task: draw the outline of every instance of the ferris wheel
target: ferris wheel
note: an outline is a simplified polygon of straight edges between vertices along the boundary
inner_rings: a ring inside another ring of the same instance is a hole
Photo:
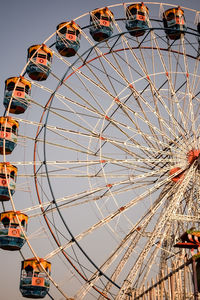
[[[55,32],[43,42],[28,48],[27,62],[20,75],[12,74],[5,82],[4,104],[5,112],[1,119],[0,153],[3,159],[0,165],[0,200],[2,204],[0,216],[0,249],[19,251],[22,258],[20,289],[23,297],[61,299],[142,299],[149,287],[148,281],[153,285],[171,271],[172,263],[178,266],[184,263],[186,256],[198,255],[200,243],[199,237],[200,157],[200,23],[198,11],[175,5],[151,2],[139,3],[133,2],[114,5],[93,10],[75,19],[58,24]],[[189,298],[191,294],[189,287],[184,290],[179,279],[176,287]],[[197,253],[191,253],[183,248],[197,249]],[[162,299],[171,299],[166,290]]]

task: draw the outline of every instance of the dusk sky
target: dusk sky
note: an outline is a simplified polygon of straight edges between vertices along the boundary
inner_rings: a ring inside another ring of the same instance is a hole
[[[64,21],[69,21],[83,14],[96,8],[110,5],[122,2],[118,0],[71,0],[39,0],[29,1],[31,0],[7,1],[4,0],[1,6],[0,20],[1,32],[1,47],[0,66],[1,70],[0,81],[0,96],[3,102],[4,84],[5,79],[14,76],[18,76],[26,63],[27,48],[32,45],[41,43],[55,31],[57,25]],[[23,299],[19,291],[19,284],[20,266],[21,258],[19,253],[0,250],[1,275],[0,276],[0,300],[8,300],[13,299],[18,300]],[[178,3],[178,5],[200,10],[200,0],[178,0],[177,2],[171,1],[172,4]],[[4,108],[1,103],[1,116],[4,112]],[[163,3],[170,3],[170,1],[163,1]],[[61,297],[54,300],[59,300],[64,299]],[[16,161],[19,159],[11,157]],[[47,295],[46,299],[50,299]]]

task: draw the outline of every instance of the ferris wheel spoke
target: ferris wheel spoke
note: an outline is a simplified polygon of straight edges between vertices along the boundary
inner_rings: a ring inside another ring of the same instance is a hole
[[[184,73],[183,69],[180,62],[179,63],[180,53],[180,46],[179,44],[178,56],[177,56],[178,58],[175,57],[175,53],[170,51],[168,51],[168,55],[169,59],[168,58],[169,64],[169,69],[168,76],[167,83],[170,78],[170,86],[168,99],[169,101],[169,106],[170,106],[173,113],[174,113],[174,104],[176,103],[177,107],[178,105],[178,110],[180,114],[182,122],[183,122],[185,130],[187,129],[186,122],[184,116],[183,111],[180,105],[179,106],[179,101],[170,101],[171,97],[173,97],[174,93],[173,90],[175,90],[175,91],[175,96],[181,88],[186,84],[186,80],[180,85],[181,86],[175,89],[176,83],[177,74],[179,74],[178,66],[180,68],[182,73]],[[172,69],[172,65],[171,58],[172,54],[175,59],[176,63],[176,68],[175,73]],[[172,82],[171,77],[174,76],[174,82]],[[173,89],[170,94],[170,91],[172,86],[173,86]],[[175,124],[172,124],[173,128],[175,128]],[[168,42],[169,49],[171,48],[171,44],[170,46]],[[164,57],[163,60],[164,62]],[[167,67],[166,68],[167,70]]]
[[[151,136],[149,140],[147,139],[147,135],[142,132],[140,128],[134,120],[129,115],[126,109],[127,105],[124,104],[129,100],[129,99],[132,95],[132,93],[125,99],[127,100],[123,100],[123,105],[122,107],[121,103],[118,99],[117,102],[118,103],[120,103],[118,106],[111,115],[110,117],[107,117],[109,122],[103,129],[102,132],[104,132],[108,127],[110,122],[116,126],[116,120],[114,120],[114,123],[112,117],[116,112],[118,108],[121,108],[125,115],[128,116],[128,117],[130,121],[136,129],[136,133],[138,132],[144,139],[148,144],[152,146],[150,139],[152,139],[152,137]],[[128,128],[131,131],[135,129],[133,129],[129,127]],[[124,125],[125,129],[126,127],[127,129],[127,125]],[[99,148],[97,152],[100,150]]]
[[[165,190],[150,208],[141,218],[134,226],[130,231],[125,237],[116,249],[100,268],[105,272],[110,266],[118,256],[121,251],[126,247],[127,249],[121,260],[111,277],[114,282],[117,279],[128,260],[130,256],[134,250],[138,242],[144,235],[147,227],[152,218],[155,213],[163,203],[168,196],[172,193],[172,189],[166,193]],[[98,279],[100,275],[97,271],[96,273],[92,275],[88,283],[85,284],[78,293],[77,296],[83,298],[88,291],[95,283]],[[103,292],[106,293],[111,289],[113,283],[108,282]],[[129,246],[126,246],[128,242]]]
[[[179,105],[179,104],[176,94],[177,96],[177,94],[174,89],[173,83],[171,77],[172,75],[168,73],[168,68],[166,64],[161,50],[160,49],[157,39],[153,38],[155,37],[154,32],[152,32],[153,39],[162,65],[167,77],[169,86],[170,92],[176,103]],[[171,123],[172,121],[172,126],[178,126],[181,133],[182,131],[184,135],[184,128],[180,127],[180,123],[173,117],[172,113],[168,108],[164,101],[163,100],[160,96],[160,94],[157,90],[156,92],[158,96],[158,100],[161,101],[162,104],[165,108],[167,113],[168,113],[170,120]],[[181,121],[182,119],[183,124],[185,124],[185,121],[183,115],[181,114]],[[178,111],[181,113],[181,111],[182,110]],[[185,127],[187,128],[186,125]],[[177,63],[178,65],[178,62]]]
[[[113,280],[117,278],[127,262],[130,256],[134,250],[139,240],[144,236],[146,228],[154,215],[154,214],[160,207],[163,203],[169,196],[173,191],[173,188],[172,190],[170,189],[167,193],[164,191],[163,190],[164,193],[160,195],[156,202],[153,205],[142,218],[141,221],[143,222],[139,222],[135,225],[139,226],[135,229],[139,228],[138,229],[138,233],[137,236],[134,237],[134,241],[132,242],[131,243],[127,249],[126,253],[125,253],[117,267],[111,277]],[[108,290],[112,287],[111,286],[109,282],[106,287],[106,290]]]
[[[185,93],[189,94],[188,95],[189,101],[189,107],[188,111],[189,111],[188,115],[188,119],[191,118],[192,123],[191,121],[192,126],[191,128],[194,139],[195,146],[197,144],[196,133],[195,125],[194,120],[194,116],[193,105],[191,101],[191,99],[192,95],[190,89],[189,74],[190,74],[187,61],[186,52],[185,43],[184,38],[181,38],[181,40],[184,56],[184,64],[186,76],[186,89]]]
[[[184,39],[187,43],[194,51],[196,53],[196,57],[198,57],[199,53],[198,49],[191,43],[187,37],[188,36],[184,36]],[[198,40],[197,39],[196,44],[198,44]],[[195,62],[198,63],[198,60]]]
[[[99,57],[95,57],[87,62],[82,60],[84,59],[79,54],[80,59],[83,63],[83,64],[80,68],[72,67],[72,69],[74,73],[81,82],[83,82],[83,80],[81,80],[81,77],[86,79],[89,81],[94,82],[95,86],[96,85],[98,84],[96,82],[91,80],[89,76],[88,76],[83,72],[80,70],[84,67],[86,67],[97,80],[98,83],[99,81],[99,86],[102,86],[102,83],[106,91],[107,89],[102,82],[100,82],[98,77],[95,77],[96,76],[95,73],[97,71],[103,74],[105,74],[109,81],[112,82],[112,80],[115,84],[119,84],[123,87],[127,86],[121,81],[119,80],[118,79],[107,72],[106,71],[104,66],[100,67],[97,66],[93,64],[93,60],[94,61]],[[69,67],[72,65],[68,62],[62,57],[55,52],[53,52],[55,55],[57,57],[65,63]],[[97,105],[100,106],[100,103],[98,102],[97,101]],[[88,89],[88,87],[83,83],[84,84],[86,89]],[[92,71],[93,69],[96,71]],[[113,83],[112,84],[113,86]]]
[[[167,65],[166,64],[161,50],[158,43],[157,39],[153,38],[156,47],[159,54],[160,59],[163,67],[167,76],[166,76],[168,80],[170,90],[173,97],[175,96],[175,98],[174,98],[178,106],[180,104],[176,98],[176,92],[174,91],[174,87],[171,78],[171,76],[173,75],[169,74]],[[177,121],[172,118],[171,119],[171,114],[169,113],[170,119],[173,121],[172,126],[176,126],[177,126],[176,122]],[[184,124],[185,124],[185,120],[184,119],[183,114],[181,114],[181,119],[183,123]],[[167,108],[165,104],[164,104],[164,108],[165,107],[167,112],[169,112],[168,108]],[[154,32],[153,31],[152,34],[154,38],[155,36]],[[176,66],[180,65],[178,60]],[[171,67],[171,63],[168,65]],[[178,59],[180,56],[181,55],[178,55]],[[170,52],[169,50],[169,54],[170,56]],[[172,71],[170,71],[171,74]],[[164,102],[162,102],[163,105]],[[186,125],[185,128],[187,128]],[[171,61],[170,59],[169,62]],[[171,70],[171,68],[169,69]],[[181,110],[180,111],[181,113]],[[174,122],[174,125],[173,124]]]
[[[102,198],[105,194],[105,192],[104,191],[102,195],[92,197],[92,199],[88,198],[89,196],[101,191],[105,189],[105,186],[101,186],[103,187],[98,187],[95,189],[87,191],[84,191],[78,194],[70,195],[56,200],[56,201],[58,205],[61,209],[66,207],[75,206],[93,201],[97,201]],[[125,187],[124,186],[123,190],[121,185],[119,189],[115,189],[115,191],[112,191],[112,194],[115,195],[130,191],[131,190],[132,190],[131,184],[129,188]],[[29,211],[41,208],[42,205],[44,208],[49,205],[52,204],[52,201],[44,203],[38,205],[31,208],[28,208],[22,211],[25,213]],[[145,183],[144,179],[140,182],[139,180],[137,185],[137,178],[135,177],[134,176],[135,188],[136,189],[138,189],[145,184],[150,184],[150,185],[154,183],[154,181],[150,182],[146,181]],[[53,208],[46,210],[46,214],[49,211],[55,210],[57,208]],[[139,177],[138,175],[138,179],[146,177],[144,175],[144,174],[140,176]],[[82,201],[82,198],[84,198],[87,197],[86,201]],[[30,218],[33,217],[37,216],[38,214],[31,216],[30,214]],[[107,189],[106,193],[108,193],[110,189]],[[156,174],[155,172],[150,174],[152,175]],[[150,175],[147,176],[150,177]],[[79,201],[78,202],[78,203],[75,202]]]
[[[118,147],[125,152],[129,152],[130,154],[130,150],[127,149],[127,145],[130,149],[133,148],[140,149],[151,153],[153,149],[153,153],[157,153],[162,152],[162,149],[154,149],[147,147],[141,145],[137,143],[137,141],[133,143],[127,142],[125,143],[125,147],[123,146],[124,144],[124,142],[122,142],[113,138],[112,139],[105,136],[101,137],[101,135],[93,134],[92,137],[93,138],[99,140],[103,140],[112,144],[116,147]],[[79,144],[80,152],[87,153],[90,155],[92,155],[96,156],[96,152],[92,152],[92,149],[88,149],[87,147],[84,151],[85,146],[84,148],[82,144]],[[50,141],[48,141],[47,144],[52,145],[56,147],[63,147],[63,148],[75,150],[75,149],[69,146],[65,146],[61,144],[54,143]],[[59,129],[55,131],[50,128],[49,127],[49,131],[56,133],[56,135],[61,136],[63,135],[59,133]],[[78,143],[75,141],[77,140],[67,138],[68,141],[70,141],[78,146]],[[92,136],[83,133],[82,135],[89,138]],[[37,138],[38,142],[43,142],[43,140],[42,139],[38,139]],[[70,132],[72,131],[69,132],[76,135],[76,132]],[[131,140],[134,141],[134,140],[129,137],[130,142]],[[81,135],[80,132],[77,132],[78,135]],[[30,139],[32,139],[33,138],[27,137],[25,138]],[[133,156],[133,157],[137,155],[135,154],[131,155]],[[108,157],[104,156],[104,160],[105,159]],[[83,148],[82,150],[80,149]]]
[[[63,85],[67,88],[73,93],[81,99],[86,105],[87,106],[84,106],[81,104],[72,100],[71,98],[68,98],[62,95],[59,95],[59,93],[56,93],[57,97],[60,98],[64,98],[62,99],[72,102],[70,103],[74,103],[77,105],[81,107],[83,107],[87,110],[89,110],[92,112],[98,112],[96,108],[94,107],[74,89],[72,88],[64,82],[61,84]],[[99,88],[103,91],[109,95],[110,95],[110,92],[106,89],[108,88],[104,87],[101,83],[101,85],[95,82],[89,77],[85,75],[83,76],[88,80],[94,85]],[[95,95],[91,92],[89,90],[80,78],[79,76],[79,78],[82,84],[83,84],[87,91],[89,91],[93,98],[95,99]],[[38,84],[34,83],[35,85],[40,87],[43,89],[45,89],[44,87]],[[53,75],[59,82],[60,80],[54,73]],[[46,88],[47,91],[52,94],[54,92]],[[80,70],[76,70],[76,74],[78,74],[81,72],[77,72]],[[115,98],[113,95],[112,98]],[[81,74],[82,75],[83,75],[82,71]],[[95,102],[97,103],[96,100]],[[99,103],[98,104],[99,106]]]
[[[137,56],[134,52],[132,48],[125,37],[123,36],[122,35],[122,40],[125,42],[133,57],[133,59],[137,61],[138,65],[141,69],[145,75],[148,80],[149,80],[149,77],[147,69],[146,71],[145,69],[141,64]],[[129,86],[133,92],[133,94],[135,98],[137,102],[137,103],[141,110],[143,114],[145,119],[147,120],[148,119],[144,111],[141,106],[140,101],[139,103],[138,98],[139,98],[141,97],[137,95],[136,97],[135,97],[134,92],[135,92],[135,88],[134,88],[133,84],[129,84]],[[153,129],[150,128],[151,132],[155,135],[156,138],[156,136]],[[117,25],[119,32],[121,32],[121,31]],[[153,97],[155,96],[154,94]]]
[[[64,131],[68,132],[72,132],[74,131],[70,130],[69,131],[65,129],[56,127],[57,126],[48,126],[49,129],[53,128],[52,129],[52,130],[61,131],[66,132]],[[79,132],[76,133],[79,135],[80,135],[82,134]],[[145,137],[146,139],[147,135],[145,134],[146,135],[143,134]],[[19,120],[23,122],[25,122],[21,120],[21,119]],[[141,131],[140,131],[137,133],[141,133]],[[33,122],[30,122],[31,125]],[[116,123],[116,121],[113,122]],[[126,127],[126,125],[123,126]],[[74,134],[76,134],[75,131]],[[151,139],[153,138],[151,137],[150,137]],[[83,134],[82,135],[86,135],[84,134]],[[138,127],[137,129],[139,129]],[[141,117],[140,118],[141,120]]]
[[[157,103],[157,99],[155,91],[152,88],[151,84],[150,82],[149,87],[150,87],[153,101],[156,113],[160,116],[161,116],[159,110]],[[145,73],[148,74],[149,74],[147,67],[147,64],[143,54],[143,50],[141,48],[140,51],[144,67]],[[159,127],[160,131],[164,132],[164,126],[163,128],[162,123],[159,117],[158,119]],[[153,66],[152,64],[153,71],[154,73],[154,61],[152,58],[152,60]],[[162,135],[161,139],[163,140],[164,138]],[[152,57],[153,59],[153,56]],[[155,86],[155,83],[154,84]]]
[[[78,195],[75,194],[73,198],[72,195],[64,197],[60,199],[56,199],[57,204],[60,209],[69,208],[74,206],[78,206],[92,202],[97,201],[101,199],[110,191],[108,190],[102,193],[102,195],[98,196],[94,196],[90,197],[90,195],[92,195],[104,189],[104,186],[103,188],[99,188],[93,191],[89,191],[81,193]],[[28,207],[28,208],[22,210],[24,213],[29,212],[33,210],[41,209],[42,206],[45,210],[45,214],[47,214],[57,210],[57,208],[53,207],[53,208],[49,206],[53,204],[52,200],[32,207]],[[132,188],[130,187],[122,190],[121,188],[111,193],[115,195],[130,191]],[[38,212],[40,213],[35,213],[31,215],[30,214],[30,219],[41,215],[44,213]],[[143,185],[139,185],[136,189],[141,187]],[[86,200],[82,200],[82,198],[86,198]]]
[[[194,172],[193,168],[192,168],[188,171],[187,175],[183,181],[179,188],[180,192],[179,194],[172,197],[171,202],[168,206],[167,208],[161,216],[158,222],[157,221],[156,229],[149,240],[146,244],[143,250],[139,256],[137,261],[134,265],[121,288],[121,289],[116,298],[121,297],[123,299],[126,292],[130,284],[130,282],[134,282],[137,273],[139,268],[140,268],[143,263],[145,258],[152,246],[152,242],[154,245],[158,235],[159,237],[162,231],[162,235],[160,239],[161,244],[163,240],[165,236],[165,235],[169,228],[169,224],[167,224],[167,221],[170,215],[170,214],[175,212],[178,205],[174,205],[174,203],[179,204],[182,197],[192,176],[193,176]]]
[[[160,134],[165,136],[166,138],[166,139],[170,140],[170,137],[167,135],[163,135],[165,134],[161,131],[160,131],[158,127],[156,127],[150,122],[142,118],[142,116],[125,105],[125,107],[126,109],[131,111],[133,115],[137,117],[137,118],[141,120],[145,123],[147,123],[150,128],[152,127],[152,131],[153,129],[155,130]],[[156,117],[160,118],[160,119],[163,123],[170,133],[172,133],[175,139],[179,139],[178,138],[175,134],[169,127],[165,120],[158,115],[158,114],[150,105],[145,99],[138,94],[137,96],[141,99],[146,106],[152,111],[152,113],[156,115]],[[158,139],[157,135],[155,135],[155,138]],[[123,103],[122,105],[124,106]]]
[[[156,185],[156,189],[155,187],[153,187],[149,189],[144,193],[136,198],[130,201],[124,206],[120,208],[116,211],[105,218],[101,220],[90,228],[76,237],[75,238],[76,241],[78,241],[85,237],[86,235],[90,234],[101,226],[103,226],[107,223],[111,221],[115,218],[121,214],[125,212],[125,210],[131,207],[136,204],[143,199],[148,195],[153,193],[154,192],[158,189],[158,186],[163,185],[163,181],[162,183]],[[145,214],[146,218],[145,219],[142,223],[140,222],[144,219],[144,215],[141,219],[134,227],[132,231],[136,230],[138,226],[145,227],[145,224],[148,224],[149,220],[154,214],[166,198],[171,191],[167,191],[169,192],[161,199],[163,201],[160,201],[160,197],[154,204]],[[49,258],[55,255],[62,250],[66,249],[75,243],[72,241],[64,245],[51,253],[51,254],[48,255],[48,259]],[[147,216],[150,214],[149,218]]]
[[[70,164],[71,165],[75,163],[72,160],[71,162],[65,161],[67,162],[59,161],[46,161],[45,163],[49,165],[50,166],[58,166],[58,168],[56,168],[54,172],[59,172],[59,168],[61,171],[66,170],[71,170],[75,168],[84,168],[88,166],[98,166],[100,167],[102,163],[117,165],[122,169],[126,170],[127,169],[142,170],[144,171],[145,168],[148,172],[147,171],[147,176],[152,176],[155,171],[155,175],[157,171],[157,170],[152,172],[151,169],[146,163],[153,163],[154,166],[156,162],[158,164],[160,163],[173,162],[173,159],[167,158],[167,156],[163,162],[163,157],[158,156],[162,155],[162,151],[158,152],[155,149],[155,156],[151,158],[147,158],[139,157],[135,154],[135,159],[133,158],[129,160],[120,160],[122,159],[117,160],[111,157],[105,156],[102,158],[105,160],[100,159],[96,161],[84,162],[78,162],[78,166],[71,166],[67,168],[62,166],[60,166],[64,163]],[[44,162],[43,161],[39,162],[39,161],[35,163],[33,164],[41,166],[42,166]],[[168,153],[167,151],[171,148],[167,148],[164,153],[165,155],[170,154],[170,150]],[[31,162],[25,162],[23,165],[32,165],[33,163]],[[145,150],[149,148],[143,147],[141,148]],[[136,180],[138,176],[134,176],[134,180]],[[112,173],[114,174],[112,175],[117,177],[116,173]],[[136,149],[140,148],[140,146],[138,147],[137,145]],[[167,170],[163,169],[163,173]],[[156,153],[160,154],[159,155],[158,154],[156,158]],[[148,174],[149,170],[151,172]],[[19,165],[22,165],[20,162]],[[55,144],[52,145],[55,146]],[[18,163],[15,164],[18,165]],[[80,175],[81,177],[81,172]]]
[[[148,267],[147,269],[145,264],[143,267],[143,270],[141,266],[140,273],[139,275],[138,273],[138,277],[135,282],[134,287],[137,288],[141,285],[142,286],[144,286],[144,283],[147,278],[149,274],[150,270],[152,270],[152,266],[156,264],[158,253],[161,249],[159,245],[155,245],[155,249],[152,252],[146,264],[148,265]],[[143,278],[141,280],[140,275],[141,274],[143,274]],[[144,271],[145,268],[145,273]]]
[[[76,132],[73,130],[68,130],[64,128],[59,128],[61,127],[47,125],[47,128],[53,132],[58,132],[70,133],[74,135],[83,136],[88,137],[86,136],[90,137],[90,136],[84,133],[79,132],[81,131]],[[145,140],[149,139],[149,140],[153,141],[153,137],[148,135],[148,134],[141,132],[139,128],[138,129],[137,127],[138,131],[130,128],[128,129],[132,131],[136,134],[140,134],[145,137]],[[32,125],[32,124],[37,125],[44,126],[41,124],[31,122],[33,121],[29,122],[25,121],[27,120],[17,119],[21,122],[23,122]],[[122,125],[126,130],[127,125],[124,124],[124,126],[120,121],[120,123],[115,121],[117,120],[112,120],[112,122],[113,122],[120,125],[120,126]],[[159,145],[160,144],[164,148],[168,147],[167,148],[171,147],[168,145],[170,144],[162,144],[164,143],[160,141]],[[146,150],[150,152],[152,151],[151,148],[147,148]],[[21,136],[22,138],[26,138],[30,139],[30,137]],[[40,141],[42,141],[41,138]],[[136,143],[137,145],[137,140]],[[145,147],[144,150],[145,151]]]
[[[188,130],[188,125],[186,124],[186,120],[188,124],[189,117],[185,116],[185,118],[183,113],[184,109],[184,105],[182,109],[179,103],[179,101],[176,101],[176,102],[178,109],[179,112],[181,116],[181,119],[184,125],[184,128]],[[177,68],[179,67],[180,68],[182,73],[185,74],[185,73],[187,74],[183,69],[181,65],[181,62],[179,62],[180,54],[180,50],[179,48],[179,53],[176,65],[176,74],[175,72],[176,76],[174,82],[174,87],[175,85],[177,75],[179,72]],[[176,95],[178,91],[187,84],[187,76],[185,76],[186,79],[180,87],[176,89],[175,93]],[[183,52],[183,56],[186,57],[188,56],[186,54],[184,50]],[[169,57],[172,57],[170,56],[171,52],[169,50]],[[186,100],[187,99],[183,100],[186,101]],[[179,46],[180,47],[181,43]],[[186,93],[185,91],[184,94]],[[171,62],[171,59],[170,60]],[[171,71],[170,72],[171,74]],[[173,105],[173,102],[172,103]]]
[[[66,84],[66,82],[62,82],[62,85],[66,87],[71,92],[76,96],[83,101],[83,103],[87,105],[86,108],[89,107],[95,111],[96,109],[90,104],[92,103],[90,103],[83,97],[82,96],[79,92],[72,88],[70,85]],[[102,83],[100,82],[102,84],[96,83],[89,77],[86,78],[93,84],[104,91],[105,92],[107,93],[108,90],[104,87]],[[95,101],[95,96],[90,91],[90,95],[91,93],[93,98]],[[60,80],[57,76],[53,75],[57,78],[58,82],[60,82]],[[82,79],[81,82],[82,83],[83,83]],[[89,90],[87,87],[87,91]],[[113,97],[114,99],[114,96]],[[96,104],[96,101],[95,102]],[[99,106],[99,103],[98,104]]]
[[[193,124],[197,125],[199,107],[200,105],[196,103],[195,98],[199,95],[195,95],[196,88],[195,87],[195,80],[196,82],[196,87],[200,80],[200,79],[198,75],[199,64],[199,60],[196,60],[196,62],[193,70],[190,71],[188,79],[187,78],[188,83],[187,87],[189,95],[189,104],[191,107],[191,116],[193,123]],[[193,132],[195,129],[196,139],[196,144],[197,142],[197,141],[199,133],[198,126],[197,128],[193,128]],[[187,68],[189,68],[188,63],[187,64]],[[190,81],[188,80],[191,78],[192,78]],[[198,146],[196,145],[195,145],[196,147]],[[189,70],[188,71],[189,73]]]

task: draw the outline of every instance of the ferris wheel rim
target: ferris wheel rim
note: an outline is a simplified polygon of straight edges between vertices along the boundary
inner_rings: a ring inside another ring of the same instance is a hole
[[[73,67],[80,58],[79,58],[71,65],[66,72],[63,77],[58,84],[58,89],[62,84],[62,82],[66,80],[77,71],[74,71],[70,74],[67,76],[66,76],[70,69],[74,68]],[[57,89],[56,89],[53,94],[48,101],[45,107],[45,109],[48,108],[49,102],[50,104],[49,108],[50,107]],[[101,44],[101,42],[93,46],[85,52],[82,56],[84,56],[86,52],[89,52],[91,48],[92,49],[98,46],[98,44]],[[46,130],[46,127],[48,122],[48,118],[46,118],[45,125],[45,129],[43,130]],[[163,30],[165,29],[157,28],[152,28],[149,30],[160,29],[158,30]],[[185,55],[188,56],[194,59],[196,59],[197,58],[193,56],[193,57],[188,54]],[[46,173],[48,173],[47,166],[44,160],[45,167],[46,169]],[[177,51],[171,49],[170,51],[176,53],[178,53]],[[127,33],[128,32],[124,32],[120,34],[117,35],[123,35]],[[124,49],[119,49],[115,51],[124,51]],[[160,49],[164,51],[168,51],[170,50],[164,49]],[[93,60],[94,60],[98,58],[98,56],[92,59]],[[80,68],[81,68],[85,65],[84,64],[79,67]],[[107,55],[109,53],[104,53],[104,55]],[[183,53],[180,53],[179,51],[179,54],[183,55]],[[48,114],[50,111],[50,109],[48,109]],[[145,49],[145,47],[140,47],[143,48]],[[190,34],[189,32],[186,33],[188,33]],[[112,38],[114,37],[113,35]],[[87,63],[89,62],[84,62]],[[41,119],[40,122],[41,124]],[[73,236],[72,238],[74,238]],[[128,48],[127,49],[128,51]],[[46,141],[46,138],[45,139]]]

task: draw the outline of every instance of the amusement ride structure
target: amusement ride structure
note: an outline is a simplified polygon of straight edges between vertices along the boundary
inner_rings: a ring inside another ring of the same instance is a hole
[[[149,300],[160,299],[197,299],[200,291],[200,142],[200,26],[199,11],[171,4],[151,2],[133,2],[117,4],[93,10],[73,20],[64,20],[55,27],[55,32],[43,42],[28,47],[27,62],[20,75],[13,74],[5,80],[4,104],[5,112],[0,118],[0,153],[2,158],[0,165],[0,248],[4,251],[18,251],[22,261],[19,282],[22,297],[60,299],[114,299],[118,300],[133,299]]]

